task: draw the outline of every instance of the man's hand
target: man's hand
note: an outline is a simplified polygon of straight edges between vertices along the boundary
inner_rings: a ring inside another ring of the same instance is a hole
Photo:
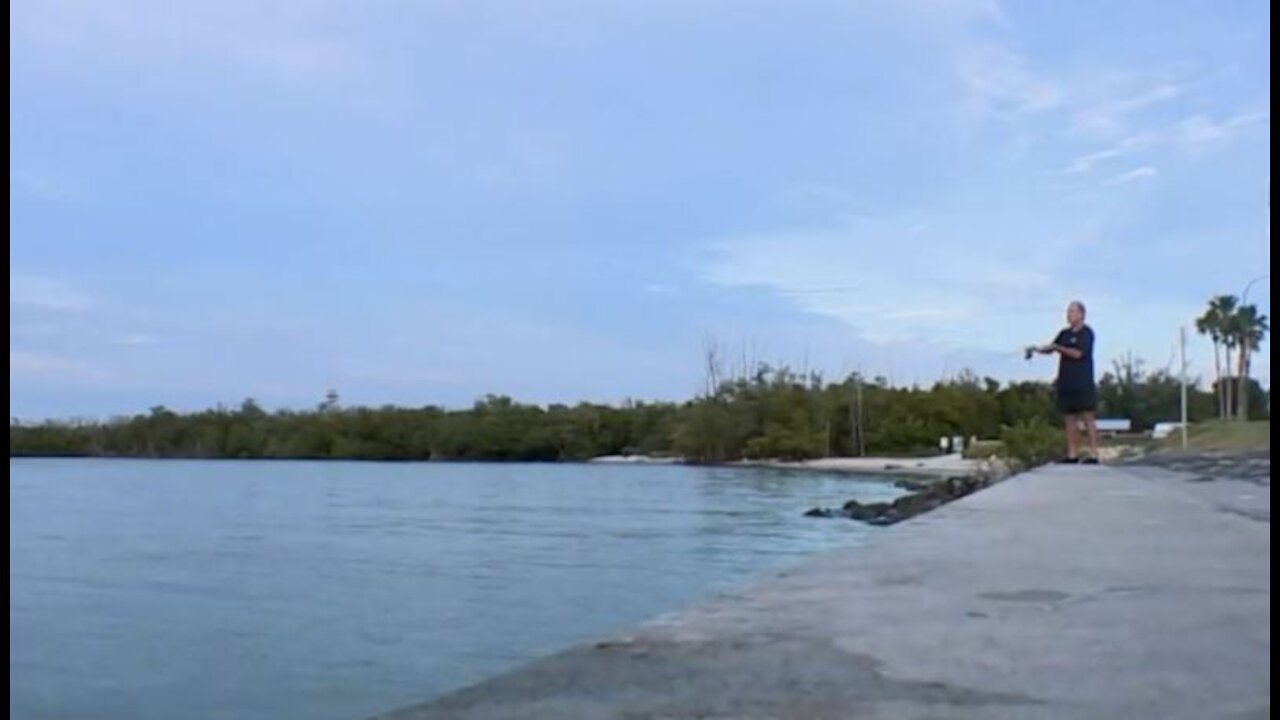
[[[1055,345],[1049,344],[1051,345],[1043,345],[1039,346],[1033,345],[1025,347],[1025,359],[1029,360],[1036,354],[1049,354],[1059,350]]]

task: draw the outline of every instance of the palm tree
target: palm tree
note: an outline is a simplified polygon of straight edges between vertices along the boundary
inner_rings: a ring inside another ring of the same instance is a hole
[[[1218,407],[1219,417],[1223,416],[1225,409],[1221,387],[1222,376],[1221,369],[1221,356],[1220,349],[1222,340],[1220,330],[1221,324],[1220,319],[1211,305],[1195,322],[1195,327],[1198,334],[1209,336],[1212,342],[1214,351],[1215,391]]]
[[[1232,381],[1233,352],[1237,346],[1237,337],[1234,330],[1234,317],[1238,304],[1238,299],[1232,295],[1219,295],[1212,299],[1210,304],[1215,306],[1220,318],[1219,332],[1222,340],[1224,352],[1224,366],[1225,374],[1221,383],[1221,390],[1223,394],[1224,418],[1232,417],[1238,404],[1238,398],[1233,396],[1233,389],[1235,385]]]
[[[1235,312],[1238,301],[1233,295],[1220,295],[1211,298],[1205,312],[1196,321],[1196,330],[1203,335],[1209,335],[1214,345],[1216,382],[1215,387],[1218,399],[1220,417],[1227,417],[1229,407],[1228,388],[1223,377],[1219,351],[1220,347],[1226,350],[1226,359],[1225,366],[1230,373],[1232,340],[1227,335],[1229,320]]]
[[[1248,421],[1248,397],[1251,354],[1257,350],[1269,330],[1269,321],[1266,315],[1260,313],[1256,305],[1249,304],[1238,308],[1229,318],[1228,328],[1239,351],[1239,364],[1237,382],[1237,414],[1239,419]]]

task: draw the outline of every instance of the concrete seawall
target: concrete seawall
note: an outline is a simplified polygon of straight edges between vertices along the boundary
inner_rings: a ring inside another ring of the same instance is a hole
[[[1017,718],[1159,719],[1262,718],[1270,717],[1270,485],[1232,481],[1198,482],[1165,470],[1076,466],[1041,468],[884,531],[861,547],[827,553],[789,571],[691,608],[658,618],[624,636],[567,650],[429,703],[386,715],[397,720],[451,718],[497,720],[570,720],[594,718],[876,719]]]

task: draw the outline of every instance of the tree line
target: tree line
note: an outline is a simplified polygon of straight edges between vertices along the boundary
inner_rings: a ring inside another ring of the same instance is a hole
[[[1049,426],[1058,423],[1051,384],[1036,382],[1001,383],[967,373],[926,387],[896,387],[883,378],[864,378],[856,374],[826,382],[820,374],[758,364],[727,379],[709,372],[708,387],[698,398],[683,402],[625,402],[618,406],[593,403],[538,405],[518,402],[506,396],[487,396],[466,409],[383,407],[343,407],[334,392],[312,411],[267,411],[254,401],[185,414],[157,406],[146,413],[104,421],[26,423],[11,419],[10,456],[37,456],[509,461],[569,461],[607,455],[677,456],[692,462],[712,463],[748,458],[801,459],[828,456],[923,454],[937,451],[940,436],[996,438],[1008,427]],[[1179,417],[1180,381],[1165,371],[1147,372],[1141,362],[1126,357],[1099,380],[1100,415],[1129,418],[1138,431]],[[1220,413],[1220,389],[1190,391],[1191,420],[1211,419]],[[1270,402],[1260,386],[1250,383],[1253,416],[1264,417]]]

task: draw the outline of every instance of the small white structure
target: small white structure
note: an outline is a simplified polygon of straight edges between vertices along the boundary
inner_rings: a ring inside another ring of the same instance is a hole
[[[1154,425],[1152,432],[1152,437],[1156,439],[1163,439],[1181,428],[1183,424],[1179,422],[1159,422]]]
[[[1099,432],[1113,434],[1130,432],[1132,428],[1132,424],[1129,419],[1119,418],[1100,418],[1096,420],[1096,427]]]

